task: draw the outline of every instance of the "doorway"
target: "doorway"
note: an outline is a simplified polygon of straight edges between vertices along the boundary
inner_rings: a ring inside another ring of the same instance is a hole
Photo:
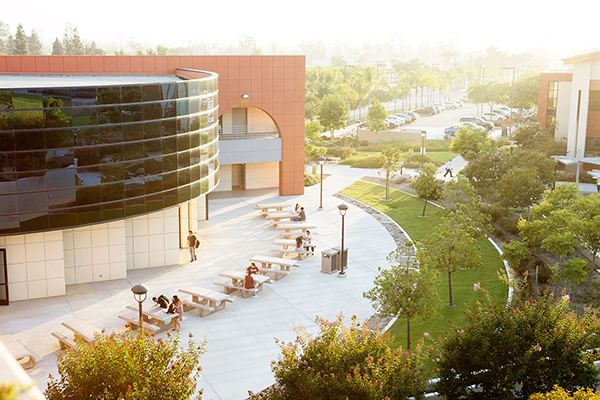
[[[9,306],[8,280],[7,271],[6,253],[6,249],[0,249],[0,306]]]

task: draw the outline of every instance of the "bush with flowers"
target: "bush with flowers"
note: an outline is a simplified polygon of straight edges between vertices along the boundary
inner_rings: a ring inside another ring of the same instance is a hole
[[[467,310],[464,325],[459,329],[455,328],[441,341],[438,354],[433,356],[439,378],[436,389],[441,395],[450,398],[481,399],[527,399],[531,394],[551,391],[556,384],[569,390],[578,387],[593,387],[599,382],[598,373],[593,363],[600,358],[597,351],[585,352],[598,346],[598,328],[600,324],[596,311],[589,310],[580,318],[568,308],[569,297],[565,294],[557,300],[551,295],[541,294],[536,301],[515,300],[507,305],[496,302],[484,291],[486,298],[484,303],[478,303],[476,308]],[[479,284],[474,284],[474,290],[482,290]]]
[[[422,400],[429,376],[423,365],[423,359],[420,346],[412,353],[404,352],[400,349],[394,351],[389,348],[393,339],[390,335],[371,329],[367,324],[360,324],[354,316],[349,326],[343,325],[343,318],[341,314],[336,321],[331,322],[317,317],[319,332],[317,336],[310,335],[303,329],[298,329],[296,340],[288,343],[278,342],[282,352],[279,361],[272,363],[277,384],[259,398],[282,399],[326,400],[330,399],[349,400],[405,399],[411,396]]]

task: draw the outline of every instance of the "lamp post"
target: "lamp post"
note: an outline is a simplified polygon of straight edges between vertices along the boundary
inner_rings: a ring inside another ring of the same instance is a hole
[[[349,207],[344,203],[337,206],[342,217],[341,236],[341,248],[339,256],[340,261],[340,272],[337,277],[345,278],[346,276],[343,268],[344,268],[343,258],[344,254],[344,230],[345,216],[347,211]]]
[[[134,299],[139,303],[139,325],[140,333],[143,329],[143,324],[142,326],[143,321],[142,314],[142,304],[145,300],[147,296],[148,288],[148,287],[140,283],[140,284],[133,286],[131,289],[134,295]]]
[[[509,140],[510,146],[510,153],[512,157],[513,154],[513,147],[516,142],[511,140],[510,142]]]
[[[512,69],[512,84],[511,89],[510,110],[510,124],[509,135],[513,134],[512,133],[513,121],[513,102],[514,92],[515,72],[515,67],[513,66],[511,67],[504,67],[501,69]]]
[[[322,156],[321,155],[318,159],[318,163],[320,164],[320,205],[318,209],[319,211],[323,210],[322,200],[323,196],[323,166],[326,159],[326,157]]]
[[[423,161],[425,154],[425,145],[426,131],[421,131],[422,141],[421,152],[421,156],[420,169],[422,169],[423,165]]]

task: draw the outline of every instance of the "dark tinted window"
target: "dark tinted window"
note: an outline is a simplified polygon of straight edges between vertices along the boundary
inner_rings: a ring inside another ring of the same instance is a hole
[[[98,89],[98,104],[117,104],[121,103],[121,93],[119,87],[104,87]]]

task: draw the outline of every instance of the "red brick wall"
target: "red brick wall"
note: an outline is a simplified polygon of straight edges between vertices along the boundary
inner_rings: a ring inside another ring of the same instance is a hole
[[[282,160],[280,164],[280,195],[295,195],[304,193],[304,115],[305,93],[305,56],[0,56],[0,73],[37,74],[184,74],[175,68],[187,68],[211,71],[219,74],[219,110],[221,114],[234,107],[246,105],[258,107],[268,113],[278,126],[282,135]],[[249,99],[242,99],[242,94],[249,94]]]
[[[566,73],[552,73],[550,72],[546,73],[544,72],[540,74],[539,92],[538,103],[538,114],[537,121],[542,127],[546,126],[547,115],[548,97],[548,90],[549,82],[572,82],[572,74]]]

